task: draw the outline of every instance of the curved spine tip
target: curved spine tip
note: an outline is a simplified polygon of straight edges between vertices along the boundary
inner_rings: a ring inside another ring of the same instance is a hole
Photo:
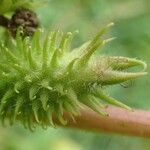
[[[101,90],[97,90],[96,93],[93,93],[100,98],[100,99],[105,101],[109,104],[115,105],[126,109],[132,111],[132,107],[131,109],[130,107],[126,105],[121,102],[120,102],[115,99],[111,97],[103,91]]]

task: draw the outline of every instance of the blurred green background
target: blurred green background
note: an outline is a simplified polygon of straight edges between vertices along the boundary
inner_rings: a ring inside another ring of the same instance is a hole
[[[72,46],[79,46],[83,42],[88,40],[104,25],[113,21],[115,25],[108,35],[109,37],[113,36],[117,38],[102,49],[101,55],[119,55],[133,57],[146,61],[150,67],[150,0],[125,0],[127,1],[119,0],[50,0],[45,3],[43,0],[43,6],[42,6],[36,10],[41,22],[41,26],[47,29],[60,29],[64,31],[73,31],[78,29],[80,32],[76,37]],[[20,126],[6,128],[0,127],[0,150],[49,150],[128,150],[150,150],[150,140],[148,139],[134,137],[130,137],[112,134],[98,133],[90,133],[88,132],[70,129],[54,129],[50,128],[47,130],[37,129],[36,132],[32,133]],[[112,95],[132,107],[144,109],[150,109],[150,97],[149,99],[150,91],[150,74],[131,83],[125,83],[130,86],[128,88],[124,88],[120,85],[114,86],[113,89],[108,88]],[[150,72],[150,68],[148,68],[148,72]]]

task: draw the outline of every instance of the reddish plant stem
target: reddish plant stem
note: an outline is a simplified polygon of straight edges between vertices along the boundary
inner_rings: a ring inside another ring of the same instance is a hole
[[[100,132],[105,132],[121,134],[128,135],[150,138],[150,111],[139,110],[129,111],[121,108],[110,106],[106,108],[106,113],[107,111],[109,115],[110,116],[106,117],[99,115],[90,109],[86,107],[85,108],[81,110],[81,116],[78,116],[74,119],[77,121],[73,121],[69,114],[67,113],[64,114],[65,117],[68,121],[67,127],[75,128],[84,130]],[[53,118],[58,122],[56,118],[57,117]]]

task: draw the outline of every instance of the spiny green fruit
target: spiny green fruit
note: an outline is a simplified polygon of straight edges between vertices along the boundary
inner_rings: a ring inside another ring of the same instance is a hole
[[[0,114],[3,124],[7,117],[11,125],[12,123],[13,125],[16,119],[23,123],[25,127],[34,130],[35,126],[39,125],[44,128],[48,125],[56,126],[52,116],[53,112],[57,116],[59,121],[64,125],[68,122],[63,117],[64,112],[68,112],[72,118],[73,117],[80,114],[80,110],[82,106],[86,105],[96,112],[102,115],[109,115],[104,110],[105,104],[111,104],[125,108],[130,110],[131,108],[109,96],[105,91],[105,87],[109,85],[118,84],[147,74],[143,71],[134,73],[125,71],[127,69],[131,67],[141,65],[146,70],[146,64],[142,61],[130,58],[114,56],[97,56],[93,55],[96,50],[112,39],[103,40],[102,37],[113,23],[111,23],[102,29],[92,40],[87,42],[80,47],[73,50],[69,49],[74,33],[62,33],[58,31],[50,32],[47,35],[44,40],[40,29],[36,31],[32,39],[28,37],[22,39],[20,35],[21,33],[19,29],[16,36],[16,40],[12,39],[11,48],[6,47],[2,42],[0,48],[1,57],[0,62]]]

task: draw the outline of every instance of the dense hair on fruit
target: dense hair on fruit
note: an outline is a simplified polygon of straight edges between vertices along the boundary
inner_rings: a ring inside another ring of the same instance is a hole
[[[64,112],[68,112],[73,119],[75,116],[80,115],[80,109],[85,105],[89,107],[101,115],[108,115],[104,110],[106,104],[111,104],[128,109],[132,109],[131,108],[109,96],[105,91],[105,87],[108,85],[117,84],[145,75],[146,73],[142,71],[140,72],[125,72],[125,70],[131,67],[141,65],[146,70],[146,64],[142,61],[136,59],[116,56],[102,56],[97,57],[93,55],[96,50],[108,42],[112,40],[112,38],[104,40],[102,39],[102,35],[114,24],[111,23],[101,30],[98,33],[93,39],[87,42],[80,47],[70,51],[70,44],[76,32],[72,33],[70,32],[64,33],[57,31],[48,32],[43,41],[42,29],[38,29],[32,38],[30,37],[22,38],[21,34],[22,30],[19,28],[16,35],[16,39],[11,39],[11,49],[3,43],[1,41],[0,48],[1,57],[0,64],[0,115],[3,125],[7,118],[12,126],[16,120],[20,121],[24,126],[32,131],[35,129],[36,125],[39,125],[45,128],[49,125],[55,126],[56,122],[52,118],[54,113],[62,125],[68,124],[64,117]]]

